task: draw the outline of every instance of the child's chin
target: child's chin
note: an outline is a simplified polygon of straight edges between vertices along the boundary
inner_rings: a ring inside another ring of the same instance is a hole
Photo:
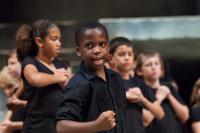
[[[103,60],[99,60],[101,61],[94,61],[95,66],[99,66],[103,65],[104,61],[103,63]]]

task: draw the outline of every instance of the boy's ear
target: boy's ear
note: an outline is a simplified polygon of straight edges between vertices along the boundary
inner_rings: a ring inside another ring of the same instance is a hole
[[[81,54],[80,47],[76,47],[76,52],[77,56],[81,56]]]
[[[114,68],[115,65],[113,60],[113,56],[110,54],[108,54],[108,58],[107,59],[110,66],[110,68]]]
[[[111,54],[108,54],[108,58],[107,58],[109,63],[113,63],[113,58]]]
[[[34,39],[37,46],[39,47],[43,47],[44,46],[43,43],[42,39],[39,37],[37,37]]]

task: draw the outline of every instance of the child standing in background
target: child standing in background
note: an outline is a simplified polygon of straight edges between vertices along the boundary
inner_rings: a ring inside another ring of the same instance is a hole
[[[153,121],[151,125],[148,128],[148,132],[151,133],[159,132],[160,133],[183,133],[181,123],[185,123],[188,120],[189,116],[189,111],[186,105],[184,104],[176,90],[169,84],[171,83],[161,83],[159,79],[161,74],[162,68],[162,61],[158,52],[151,50],[145,50],[141,51],[138,57],[137,68],[137,73],[141,76],[142,76],[146,84],[152,88],[151,90],[159,101],[165,112],[165,117],[161,120],[159,120],[155,118],[150,114],[146,114],[146,118],[150,120],[148,121]]]
[[[157,101],[154,95],[144,83],[140,79],[136,77],[134,70],[134,66],[136,65],[136,60],[135,51],[132,45],[131,41],[126,38],[122,37],[116,37],[110,41],[110,56],[111,54],[110,61],[109,61],[112,67],[112,69],[116,71],[122,76],[126,91],[127,104],[126,113],[126,128],[127,133],[144,133],[146,132],[145,128],[143,124],[143,119],[142,110],[144,107],[151,111],[151,113],[155,115],[158,119],[162,119],[164,117],[164,113],[161,107]]]
[[[11,92],[8,96],[9,101],[12,101],[12,103],[16,103],[16,100],[19,106],[25,107],[27,102],[23,100],[19,100],[18,98],[20,97],[23,90],[23,83],[21,77],[20,78],[21,72],[21,65],[17,58],[17,55],[16,50],[12,50],[6,58],[6,65],[8,69],[8,71],[12,78],[16,81],[14,87],[13,91],[11,91]],[[7,114],[5,118],[4,122],[2,122],[1,127],[2,133],[20,133],[22,128],[23,124],[24,109],[19,109],[19,110],[12,111],[14,110],[8,110]]]
[[[108,35],[107,31],[103,25],[97,22],[88,22],[78,27],[75,34],[75,39],[77,46],[76,50],[78,56],[81,56],[82,60],[79,70],[72,78],[67,85],[65,90],[64,97],[61,103],[57,113],[57,133],[91,133],[95,132],[108,133],[125,133],[124,116],[125,114],[124,109],[125,103],[125,93],[122,81],[120,77],[117,73],[107,69],[104,65],[104,61],[107,59],[109,46],[108,39]]]
[[[58,26],[51,22],[47,20],[39,20],[33,23],[32,28],[27,25],[23,25],[18,29],[16,41],[17,43],[17,52],[18,58],[22,63],[22,77],[24,84],[25,93],[25,97],[28,102],[26,109],[24,124],[22,132],[25,133],[56,133],[55,125],[54,123],[55,113],[63,93],[63,88],[68,80],[68,76],[65,69],[59,68],[59,64],[53,63],[54,58],[58,55],[61,49],[61,44],[60,40],[61,38],[61,34]]]

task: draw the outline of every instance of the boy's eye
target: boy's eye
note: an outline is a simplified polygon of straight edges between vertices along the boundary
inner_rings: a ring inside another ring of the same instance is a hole
[[[105,42],[101,42],[98,44],[102,47],[104,47],[108,44]]]
[[[117,55],[121,56],[125,56],[125,53],[123,52],[121,52]]]
[[[88,43],[84,45],[86,46],[85,47],[89,49],[93,48],[93,44],[92,43]]]
[[[144,66],[148,67],[151,66],[151,63],[149,63]]]
[[[133,53],[131,52],[128,53],[129,56],[133,56]]]

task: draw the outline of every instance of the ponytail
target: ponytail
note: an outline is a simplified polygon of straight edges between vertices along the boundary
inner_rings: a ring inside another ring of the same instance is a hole
[[[31,34],[32,30],[28,25],[23,25],[17,30],[16,37],[17,53],[17,57],[20,62],[21,62],[26,58],[24,57],[31,56],[35,56],[37,52],[37,47],[34,42],[33,38]]]

